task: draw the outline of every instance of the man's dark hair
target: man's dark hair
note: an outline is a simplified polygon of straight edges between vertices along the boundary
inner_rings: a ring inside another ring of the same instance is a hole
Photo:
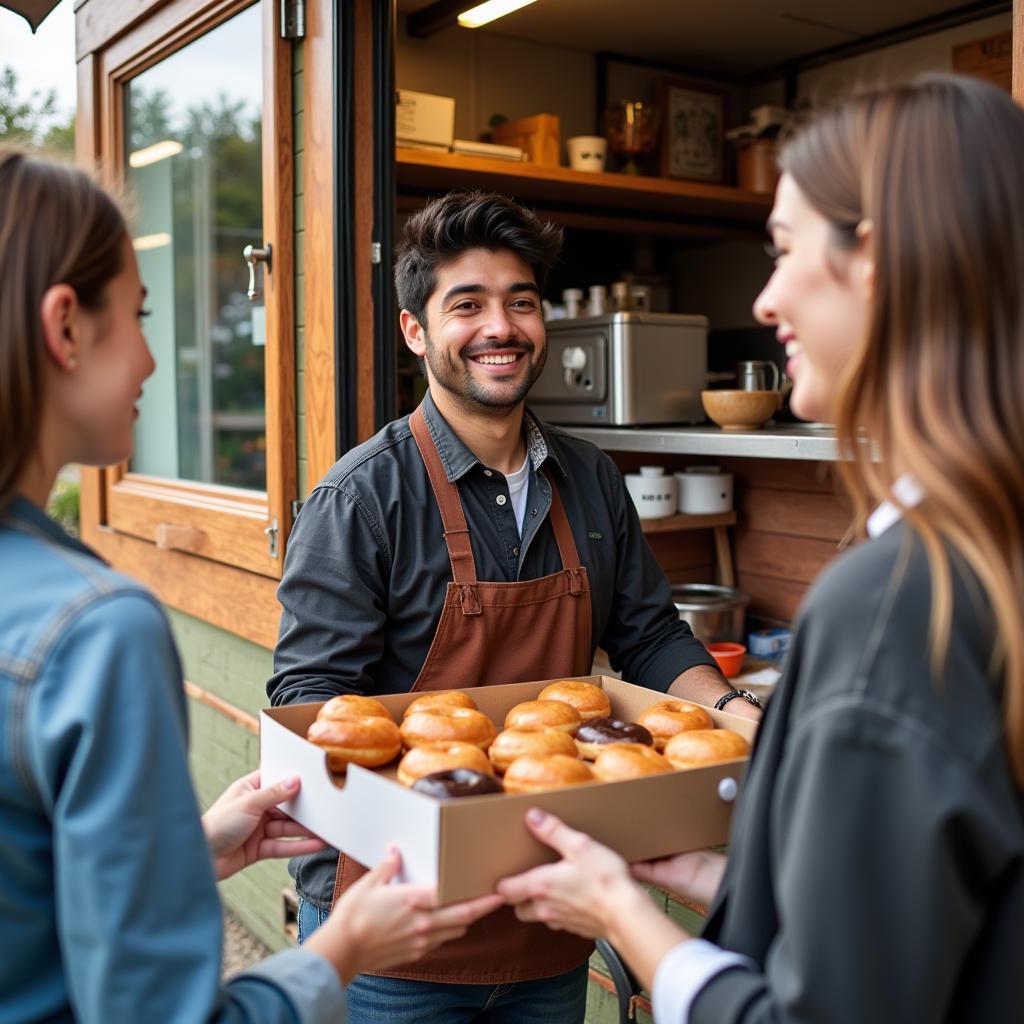
[[[532,269],[539,291],[543,294],[550,268],[562,248],[563,230],[552,223],[542,221],[531,211],[505,196],[473,190],[452,192],[430,202],[407,221],[396,249],[395,280],[399,307],[413,314],[422,326],[426,327],[425,308],[429,297],[435,289],[437,269],[469,249],[511,250]]]

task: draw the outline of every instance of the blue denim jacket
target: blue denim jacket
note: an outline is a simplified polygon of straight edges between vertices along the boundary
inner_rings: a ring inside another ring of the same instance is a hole
[[[0,1023],[37,1021],[130,1022],[337,1022],[344,1018],[344,996],[336,975],[324,959],[305,950],[286,950],[222,987],[220,980],[222,925],[214,874],[188,772],[186,711],[180,664],[163,611],[143,588],[116,573],[24,499],[17,498],[0,519]]]

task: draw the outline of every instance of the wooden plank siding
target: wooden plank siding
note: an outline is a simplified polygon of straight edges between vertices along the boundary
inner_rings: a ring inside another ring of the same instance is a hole
[[[750,614],[790,623],[808,586],[837,552],[850,524],[850,506],[839,490],[832,464],[781,460],[722,459],[722,468],[734,474],[735,501],[738,517],[733,539],[738,585],[751,596]]]

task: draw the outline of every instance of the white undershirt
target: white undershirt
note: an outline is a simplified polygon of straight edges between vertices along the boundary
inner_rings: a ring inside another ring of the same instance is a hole
[[[509,494],[516,520],[518,530],[521,538],[527,502],[530,464],[529,454],[527,454],[521,467],[514,473],[506,477]]]

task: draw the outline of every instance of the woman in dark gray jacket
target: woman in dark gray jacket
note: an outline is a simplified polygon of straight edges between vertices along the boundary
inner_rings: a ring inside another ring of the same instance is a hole
[[[834,421],[863,543],[834,561],[814,584],[798,616],[794,645],[760,731],[734,823],[728,858],[701,852],[632,868],[633,876],[712,904],[703,938],[692,940],[659,913],[617,856],[548,815],[531,812],[529,824],[564,860],[501,883],[523,918],[611,939],[652,993],[657,1023],[794,1021],[862,1023],[1019,1020],[1024,993],[1024,472],[1024,113],[998,89],[972,79],[936,76],[854,98],[820,117],[784,146],[782,175],[769,224],[776,269],[753,309],[786,346],[794,411],[806,419]]]

